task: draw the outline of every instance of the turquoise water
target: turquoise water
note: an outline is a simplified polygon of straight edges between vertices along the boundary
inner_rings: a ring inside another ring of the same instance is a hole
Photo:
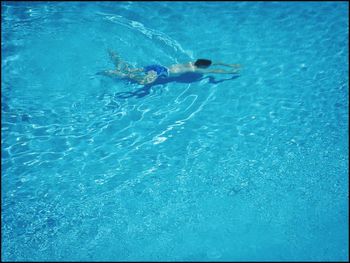
[[[7,261],[102,261],[143,260],[187,261],[348,260],[348,112],[348,52],[348,2],[220,2],[78,2],[2,2],[1,60],[2,206],[2,260]],[[100,70],[114,69],[106,51],[110,47],[135,66],[186,62],[200,57],[244,65],[240,76],[218,75],[184,77],[147,87],[123,80],[97,75]]]

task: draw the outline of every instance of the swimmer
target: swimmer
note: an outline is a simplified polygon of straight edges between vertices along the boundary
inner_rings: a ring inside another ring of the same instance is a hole
[[[110,50],[108,50],[111,59],[116,66],[116,70],[107,70],[102,72],[106,75],[113,76],[117,76],[123,78],[127,78],[135,81],[139,84],[144,85],[151,84],[159,78],[164,78],[178,76],[185,73],[195,73],[206,74],[210,73],[221,74],[235,74],[239,73],[240,64],[228,64],[220,62],[215,62],[214,64],[211,60],[205,59],[198,59],[194,62],[190,62],[182,64],[177,64],[171,65],[167,67],[160,65],[156,64],[147,66],[142,68],[132,68],[132,66],[126,62],[122,60],[118,54]],[[213,69],[212,66],[224,66],[230,69]]]

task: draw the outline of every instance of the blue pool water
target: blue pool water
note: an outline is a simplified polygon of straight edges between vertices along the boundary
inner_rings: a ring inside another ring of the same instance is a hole
[[[348,105],[348,53],[349,5],[345,2],[110,2],[2,2],[1,81],[2,243],[2,260],[7,261],[120,261],[125,260],[158,261],[315,260],[348,260]],[[243,65],[241,73],[237,78],[227,75],[185,76],[146,88],[131,82],[95,74],[101,70],[114,69],[107,52],[108,48],[116,51],[134,66],[180,63],[203,57]]]

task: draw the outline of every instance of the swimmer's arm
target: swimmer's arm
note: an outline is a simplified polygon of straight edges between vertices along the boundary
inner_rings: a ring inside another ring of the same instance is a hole
[[[239,73],[239,70],[235,69],[236,70],[231,70],[215,69],[199,69],[201,70],[196,70],[196,72],[205,74],[207,73],[224,74],[235,74]]]
[[[220,65],[234,68],[238,68],[242,66],[239,64],[229,64],[221,62],[215,62],[211,65],[215,66],[216,65]]]

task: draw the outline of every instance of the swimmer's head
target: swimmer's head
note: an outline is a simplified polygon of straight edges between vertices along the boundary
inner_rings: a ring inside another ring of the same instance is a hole
[[[212,63],[212,61],[207,59],[197,59],[195,63],[194,64],[196,67],[201,68],[205,68],[209,67]]]

